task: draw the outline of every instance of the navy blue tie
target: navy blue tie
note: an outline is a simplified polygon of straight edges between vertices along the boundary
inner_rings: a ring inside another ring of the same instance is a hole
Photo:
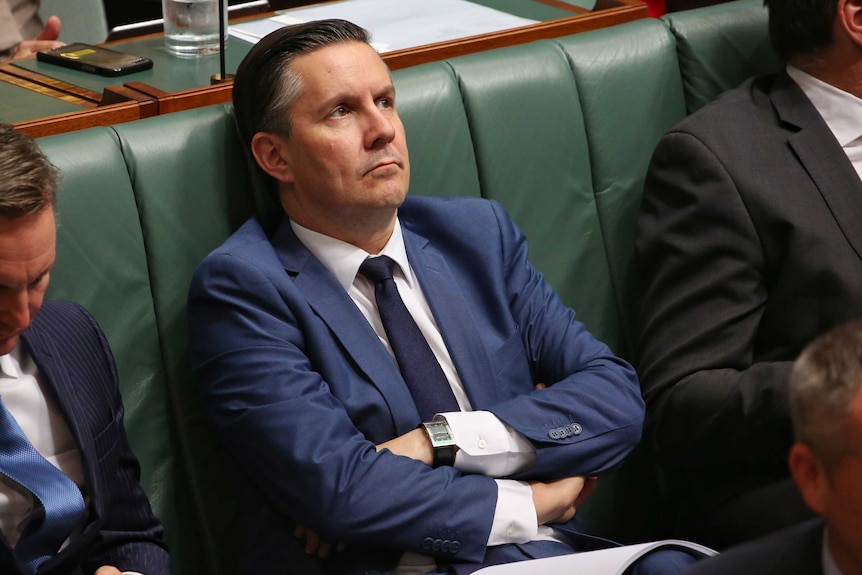
[[[45,459],[31,444],[17,423],[0,400],[0,472],[30,491],[44,513],[43,518],[32,518],[13,551],[19,561],[35,572],[40,565],[55,555],[60,547],[84,516],[85,506],[80,490],[71,479]]]
[[[449,383],[442,369],[424,337],[403,302],[393,279],[393,269],[395,262],[387,256],[366,259],[358,271],[375,284],[375,295],[382,323],[403,377],[412,396],[422,421],[430,421],[436,413],[460,411]]]

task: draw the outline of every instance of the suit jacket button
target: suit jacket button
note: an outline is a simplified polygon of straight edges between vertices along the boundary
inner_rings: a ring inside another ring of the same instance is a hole
[[[454,555],[459,551],[460,547],[460,542],[457,540],[451,540],[449,546],[449,552],[453,555]]]
[[[424,550],[431,550],[435,541],[432,538],[428,537],[423,540],[422,546]]]

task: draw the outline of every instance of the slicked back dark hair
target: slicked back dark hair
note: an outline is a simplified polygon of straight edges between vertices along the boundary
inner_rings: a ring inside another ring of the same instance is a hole
[[[0,124],[0,217],[14,219],[33,214],[48,206],[54,208],[56,201],[56,182],[58,175],[58,170],[47,158],[31,137],[5,124]]]
[[[348,21],[336,19],[329,19],[288,26],[272,32],[259,41],[244,58],[237,70],[233,91],[233,101],[238,128],[243,141],[249,146],[255,133],[267,132],[289,137],[291,128],[288,111],[302,89],[302,78],[289,68],[294,58],[333,44],[349,42],[369,43],[370,36],[366,30]]]
[[[769,31],[771,44],[780,58],[786,62],[796,55],[812,54],[833,44],[833,28],[837,12],[838,0],[764,0],[764,4],[769,8]]]

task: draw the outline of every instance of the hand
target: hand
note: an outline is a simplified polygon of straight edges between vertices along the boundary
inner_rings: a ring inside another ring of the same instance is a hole
[[[546,482],[536,481],[530,482],[534,504],[536,511],[538,524],[543,525],[551,523],[563,523],[569,521],[575,514],[579,506],[586,500],[593,490],[597,481],[595,477],[587,478],[576,476]]]
[[[122,575],[121,571],[115,567],[111,566],[103,566],[96,570],[95,575]]]
[[[58,16],[51,16],[47,21],[45,27],[36,39],[22,42],[17,46],[15,53],[12,57],[12,60],[25,58],[33,56],[37,51],[52,49],[65,45],[57,40],[61,29],[61,22]]]
[[[421,461],[427,465],[433,465],[433,447],[426,431],[422,428],[417,428],[401,436],[378,445],[376,447],[378,451],[386,449],[397,455],[408,457]]]
[[[293,534],[298,538],[305,539],[305,546],[304,550],[307,554],[316,556],[321,559],[325,559],[331,554],[334,549],[337,552],[344,551],[345,545],[341,543],[334,545],[322,541],[317,533],[301,525],[297,524]],[[97,572],[95,575],[103,575]]]

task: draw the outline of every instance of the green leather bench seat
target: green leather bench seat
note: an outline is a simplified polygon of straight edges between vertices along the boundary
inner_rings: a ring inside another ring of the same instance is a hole
[[[771,54],[727,51],[726,46],[759,47],[766,39],[766,24],[759,0],[741,0],[660,20],[644,20],[586,33],[466,56],[393,72],[398,108],[409,138],[413,194],[482,196],[499,200],[529,237],[532,260],[593,332],[625,357],[632,348],[634,321],[631,264],[635,222],[648,160],[660,136],[688,112],[741,80],[739,75],[776,68]],[[242,536],[227,466],[209,430],[189,368],[185,304],[189,279],[198,262],[254,212],[275,203],[274,189],[251,163],[236,136],[230,106],[215,106],[39,140],[61,171],[58,264],[52,275],[50,296],[76,300],[92,311],[105,330],[119,365],[130,440],[142,463],[143,484],[165,526],[176,575],[234,575]],[[593,532],[629,541],[662,535],[650,469],[637,453],[617,472],[603,479],[582,514]]]
[[[126,412],[126,430],[142,467],[142,480],[156,514],[168,525],[174,526],[180,509],[178,499],[187,489],[178,490],[174,475],[177,458],[173,446],[173,424],[152,292],[145,244],[128,170],[114,131],[106,127],[42,139],[39,143],[51,160],[62,171],[58,190],[58,238],[56,267],[52,270],[48,298],[75,300],[88,309],[101,325],[110,343],[116,360]],[[180,547],[178,531],[170,530],[167,542],[173,547]]]

